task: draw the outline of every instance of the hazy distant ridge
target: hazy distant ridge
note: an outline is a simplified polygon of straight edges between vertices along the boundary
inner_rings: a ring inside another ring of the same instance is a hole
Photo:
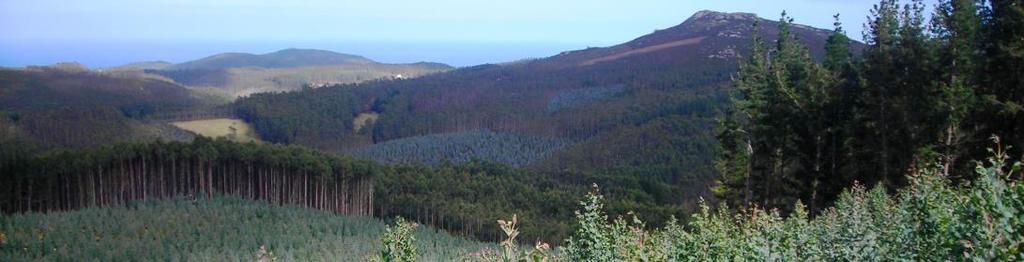
[[[260,55],[245,53],[224,53],[211,56],[196,60],[174,65],[167,68],[171,70],[194,69],[219,69],[249,67],[272,68],[285,68],[309,66],[349,64],[371,64],[376,62],[361,56],[338,53],[330,51],[309,49],[295,49],[293,48]]]

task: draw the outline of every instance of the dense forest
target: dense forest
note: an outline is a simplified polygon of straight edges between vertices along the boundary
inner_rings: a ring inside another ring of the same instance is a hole
[[[464,163],[477,159],[503,163],[516,167],[526,167],[537,161],[545,159],[556,151],[571,143],[571,142],[542,137],[532,137],[517,135],[509,133],[497,133],[485,130],[478,130],[452,133],[436,134],[391,140],[371,146],[361,148],[351,151],[352,155],[367,158],[383,163],[425,164],[435,166],[445,162]]]
[[[787,210],[798,200],[808,205],[810,211],[818,212],[834,201],[841,191],[857,182],[868,185],[879,185],[891,191],[907,184],[907,176],[921,164],[940,160],[943,176],[957,182],[974,177],[972,161],[985,158],[992,137],[999,137],[1011,156],[1019,156],[1024,148],[1024,74],[1024,40],[1024,16],[1020,1],[992,1],[982,4],[971,1],[943,1],[938,5],[930,22],[925,20],[923,2],[914,0],[902,7],[897,1],[885,0],[874,7],[866,32],[867,47],[860,58],[852,55],[842,28],[838,24],[828,43],[824,63],[814,63],[807,50],[790,32],[792,19],[784,15],[779,24],[779,40],[771,45],[758,36],[753,41],[753,53],[744,60],[736,80],[733,106],[720,123],[718,138],[722,149],[716,165],[721,175],[716,193],[733,206],[779,208]]]
[[[197,199],[226,195],[278,204],[288,204],[350,215],[374,216],[384,219],[399,216],[459,235],[494,241],[500,238],[488,225],[496,219],[514,213],[545,224],[534,224],[524,228],[523,236],[557,243],[570,232],[570,206],[585,192],[589,183],[615,184],[606,190],[617,199],[608,203],[613,213],[624,214],[630,211],[644,212],[644,218],[660,224],[672,216],[684,216],[686,209],[665,205],[679,199],[674,190],[638,176],[598,176],[581,173],[550,174],[518,169],[499,163],[474,161],[456,165],[449,163],[433,167],[414,165],[387,166],[368,161],[330,155],[294,146],[247,144],[197,137],[193,142],[156,142],[112,145],[90,150],[56,151],[40,155],[33,154],[16,143],[5,143],[0,148],[0,179],[5,182],[0,187],[0,210],[6,213],[66,211],[92,207],[125,205],[137,200],[155,200],[182,197]]]
[[[120,205],[133,200],[164,199],[183,195],[192,197],[228,194],[280,204],[292,204],[354,215],[373,215],[373,179],[375,164],[332,156],[297,147],[232,143],[225,140],[215,140],[199,137],[190,143],[158,141],[140,144],[118,144],[93,150],[77,151],[59,151],[36,156],[29,155],[18,148],[4,148],[0,156],[0,179],[5,182],[0,186],[0,210],[6,213],[34,211],[47,212],[72,210],[93,206]]]

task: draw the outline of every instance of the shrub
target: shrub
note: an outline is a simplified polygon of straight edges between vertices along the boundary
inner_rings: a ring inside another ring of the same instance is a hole
[[[485,254],[482,258],[487,261],[516,262],[544,262],[552,260],[552,256],[550,252],[550,247],[548,244],[538,241],[532,250],[520,252],[519,244],[516,240],[519,234],[518,225],[518,217],[514,214],[511,220],[499,220],[497,221],[502,231],[507,237],[500,243],[503,253],[499,255],[489,254]]]
[[[644,223],[635,218],[629,222],[621,217],[609,222],[603,210],[603,198],[595,188],[581,203],[582,210],[576,212],[577,230],[564,249],[567,261],[576,261],[950,261],[954,260],[995,261],[1024,260],[1024,185],[1012,179],[1021,173],[1022,163],[1007,164],[1008,157],[1002,149],[996,149],[986,163],[978,163],[976,170],[979,177],[966,186],[951,186],[938,165],[923,166],[919,173],[909,177],[910,185],[891,196],[881,187],[869,190],[863,186],[855,185],[840,196],[835,205],[812,219],[799,202],[788,217],[782,217],[777,210],[751,209],[733,213],[724,205],[714,211],[702,202],[700,212],[693,215],[684,227],[673,219],[662,229],[644,230]]]
[[[416,244],[415,231],[416,224],[404,220],[400,216],[392,227],[392,225],[387,226],[381,240],[383,245],[380,254],[381,261],[388,262],[404,262],[417,261],[418,255]]]

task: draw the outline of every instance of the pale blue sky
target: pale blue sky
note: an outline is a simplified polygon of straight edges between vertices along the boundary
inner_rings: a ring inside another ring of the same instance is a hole
[[[410,1],[388,0],[294,0],[290,1],[244,0],[215,1],[211,0],[0,0],[0,66],[17,66],[65,61],[78,61],[93,66],[107,66],[138,60],[163,60],[179,62],[215,53],[232,51],[265,52],[291,47],[316,48],[363,55],[388,62],[439,61],[462,66],[490,62],[500,62],[522,58],[548,56],[564,50],[618,44],[650,32],[679,24],[695,12],[705,9],[732,12],[750,12],[775,20],[782,10],[787,10],[800,23],[831,29],[832,14],[840,13],[852,38],[859,39],[863,23],[874,0],[738,0],[702,1],[680,0],[619,0],[531,0],[497,1],[471,0],[430,0]]]

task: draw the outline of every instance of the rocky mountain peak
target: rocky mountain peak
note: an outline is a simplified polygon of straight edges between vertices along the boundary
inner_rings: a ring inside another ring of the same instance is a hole
[[[760,18],[756,14],[750,13],[729,13],[707,10],[703,10],[697,12],[687,20],[688,22],[693,21],[701,21],[720,22],[724,22],[738,20],[745,20],[752,21]]]

